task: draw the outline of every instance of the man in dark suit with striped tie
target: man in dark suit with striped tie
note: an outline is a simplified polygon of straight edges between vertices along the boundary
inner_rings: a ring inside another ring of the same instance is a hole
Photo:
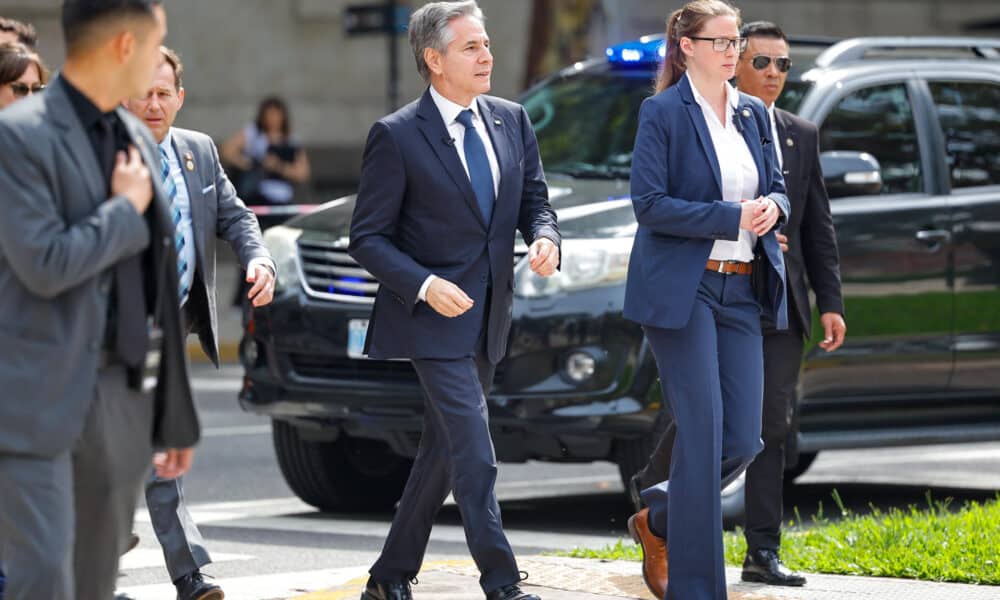
[[[256,217],[237,196],[220,163],[217,148],[208,135],[172,126],[184,102],[183,65],[177,52],[161,46],[161,61],[150,89],[145,95],[129,99],[126,106],[148,126],[157,144],[161,156],[165,195],[170,199],[171,214],[176,228],[174,243],[178,258],[179,299],[188,328],[199,335],[204,351],[218,367],[218,331],[216,311],[216,237],[228,242],[244,267],[247,281],[252,284],[248,297],[254,306],[263,306],[271,301],[275,279],[275,266],[264,244]],[[178,600],[221,600],[223,593],[219,586],[205,581],[199,569],[211,562],[197,527],[184,504],[181,479],[163,479],[154,472],[146,482],[146,499],[153,527],[162,546],[169,574],[178,592]]]
[[[419,571],[435,515],[450,492],[459,505],[470,551],[481,573],[480,586],[489,600],[538,600],[520,589],[521,576],[503,529],[494,488],[497,466],[489,431],[486,398],[497,362],[505,355],[511,320],[514,234],[518,229],[529,246],[529,266],[539,276],[550,276],[558,266],[560,238],[554,213],[549,205],[536,139],[525,110],[516,104],[484,94],[490,90],[492,58],[481,12],[475,2],[431,2],[412,14],[408,33],[419,71],[430,86],[420,99],[375,123],[368,136],[348,252],[380,281],[366,342],[366,351],[372,359],[410,358],[425,391],[424,425],[420,447],[381,556],[372,568],[364,600],[405,600],[411,598],[410,583]]]

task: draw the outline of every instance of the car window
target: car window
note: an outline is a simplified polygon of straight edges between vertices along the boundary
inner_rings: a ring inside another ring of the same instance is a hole
[[[945,138],[951,185],[955,188],[1000,184],[1000,85],[990,82],[939,82],[928,82]]]
[[[911,103],[905,84],[900,83],[866,88],[851,93],[843,98],[825,119],[820,129],[821,151],[843,151],[866,152],[877,158],[881,167],[883,183],[880,193],[885,194],[923,191],[919,148]]]

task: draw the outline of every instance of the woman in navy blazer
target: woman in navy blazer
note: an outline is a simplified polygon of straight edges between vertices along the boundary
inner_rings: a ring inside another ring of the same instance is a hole
[[[655,94],[642,103],[632,165],[631,193],[638,226],[629,266],[624,315],[642,325],[657,362],[666,403],[677,426],[670,480],[642,492],[647,508],[629,520],[629,529],[644,549],[643,573],[649,588],[671,600],[726,600],[720,489],[736,478],[761,448],[760,434],[763,381],[761,318],[771,319],[779,328],[786,328],[784,264],[774,231],[790,213],[764,107],[758,99],[737,92],[729,83],[745,41],[739,39],[739,11],[721,0],[696,0],[670,15],[667,26],[666,56]],[[752,278],[760,280],[756,294]]]

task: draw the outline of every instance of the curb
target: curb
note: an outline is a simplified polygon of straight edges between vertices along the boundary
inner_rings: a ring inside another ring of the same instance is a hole
[[[220,364],[229,363],[239,363],[239,341],[225,341],[219,343],[219,356]],[[205,364],[211,364],[210,360],[203,351],[197,337],[191,337],[186,344],[187,355],[190,363]]]

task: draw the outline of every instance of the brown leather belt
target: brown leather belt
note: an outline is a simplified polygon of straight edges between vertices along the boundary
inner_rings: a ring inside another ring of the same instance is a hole
[[[713,260],[709,259],[706,264],[706,270],[726,274],[751,275],[753,268],[752,262],[724,261]]]

